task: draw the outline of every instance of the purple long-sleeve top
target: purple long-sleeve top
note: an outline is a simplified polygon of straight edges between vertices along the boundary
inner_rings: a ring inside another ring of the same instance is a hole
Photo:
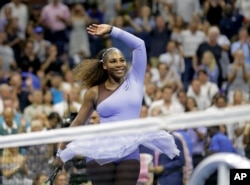
[[[103,123],[109,122],[126,120],[139,118],[142,103],[143,95],[144,77],[146,69],[146,51],[144,41],[137,37],[127,32],[115,27],[114,26],[111,33],[111,37],[118,39],[124,42],[132,51],[132,65],[127,74],[124,81],[114,93],[102,101],[97,105],[97,111],[100,117],[100,122]]]

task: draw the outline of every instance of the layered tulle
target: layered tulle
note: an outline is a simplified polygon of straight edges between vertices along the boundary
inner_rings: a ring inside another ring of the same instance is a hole
[[[88,140],[77,140],[73,141],[67,145],[66,149],[61,152],[60,157],[64,163],[77,155],[88,157],[94,159],[101,165],[118,160],[130,154],[136,150],[139,145],[143,145],[148,148],[158,152],[166,154],[169,158],[173,158],[177,155],[179,155],[179,151],[175,143],[173,136],[165,131],[161,130],[159,131],[155,131],[147,133],[130,135],[122,136],[112,136],[98,137],[94,139]]]

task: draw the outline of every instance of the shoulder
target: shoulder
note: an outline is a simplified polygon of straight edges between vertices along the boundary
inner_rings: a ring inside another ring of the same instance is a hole
[[[84,99],[87,100],[85,99],[95,101],[97,99],[98,93],[98,86],[92,86],[94,87],[89,87],[91,88],[87,89],[84,95]]]

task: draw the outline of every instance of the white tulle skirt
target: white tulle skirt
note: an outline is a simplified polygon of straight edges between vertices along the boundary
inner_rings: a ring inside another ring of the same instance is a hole
[[[67,145],[65,149],[61,152],[60,157],[64,163],[65,162],[71,159],[77,155],[88,157],[94,159],[101,165],[119,160],[120,159],[127,156],[132,153],[141,145],[158,152],[166,154],[169,158],[173,158],[177,155],[179,155],[179,151],[175,143],[173,136],[165,131],[161,130],[159,131],[155,131],[147,133],[131,135],[121,136],[112,136],[98,137],[94,139],[88,140],[77,140],[73,141]]]

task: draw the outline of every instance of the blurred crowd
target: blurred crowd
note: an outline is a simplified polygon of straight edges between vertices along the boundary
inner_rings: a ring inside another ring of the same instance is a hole
[[[85,90],[73,80],[72,69],[85,59],[96,58],[101,50],[110,47],[117,47],[123,52],[127,62],[131,63],[132,52],[118,40],[108,37],[100,38],[88,35],[85,27],[93,23],[107,23],[125,30],[143,39],[146,45],[148,62],[145,78],[145,88],[141,117],[157,116],[199,111],[215,111],[219,109],[250,103],[250,1],[246,0],[107,0],[51,0],[47,1],[39,0],[1,0],[0,7],[0,136],[22,133],[51,130],[66,126],[71,113],[77,112],[80,108]],[[212,153],[225,152],[235,153],[250,158],[250,124],[246,122],[239,122],[229,125],[222,125],[209,128],[201,127],[185,130],[179,130],[172,132],[176,140],[177,145],[183,155],[171,160],[166,156],[149,151],[145,148],[141,148],[141,173],[137,185],[150,185],[158,183],[162,185],[186,185],[193,170],[199,162]],[[37,145],[28,147],[12,148],[7,148],[0,151],[2,180],[4,185],[32,184],[39,185],[49,174],[56,150],[57,145]],[[74,174],[76,179],[79,170],[84,174],[84,169],[73,163],[67,165],[67,170],[58,175],[55,184],[67,184],[70,178],[68,174]],[[86,125],[99,123],[98,113],[94,112]]]

